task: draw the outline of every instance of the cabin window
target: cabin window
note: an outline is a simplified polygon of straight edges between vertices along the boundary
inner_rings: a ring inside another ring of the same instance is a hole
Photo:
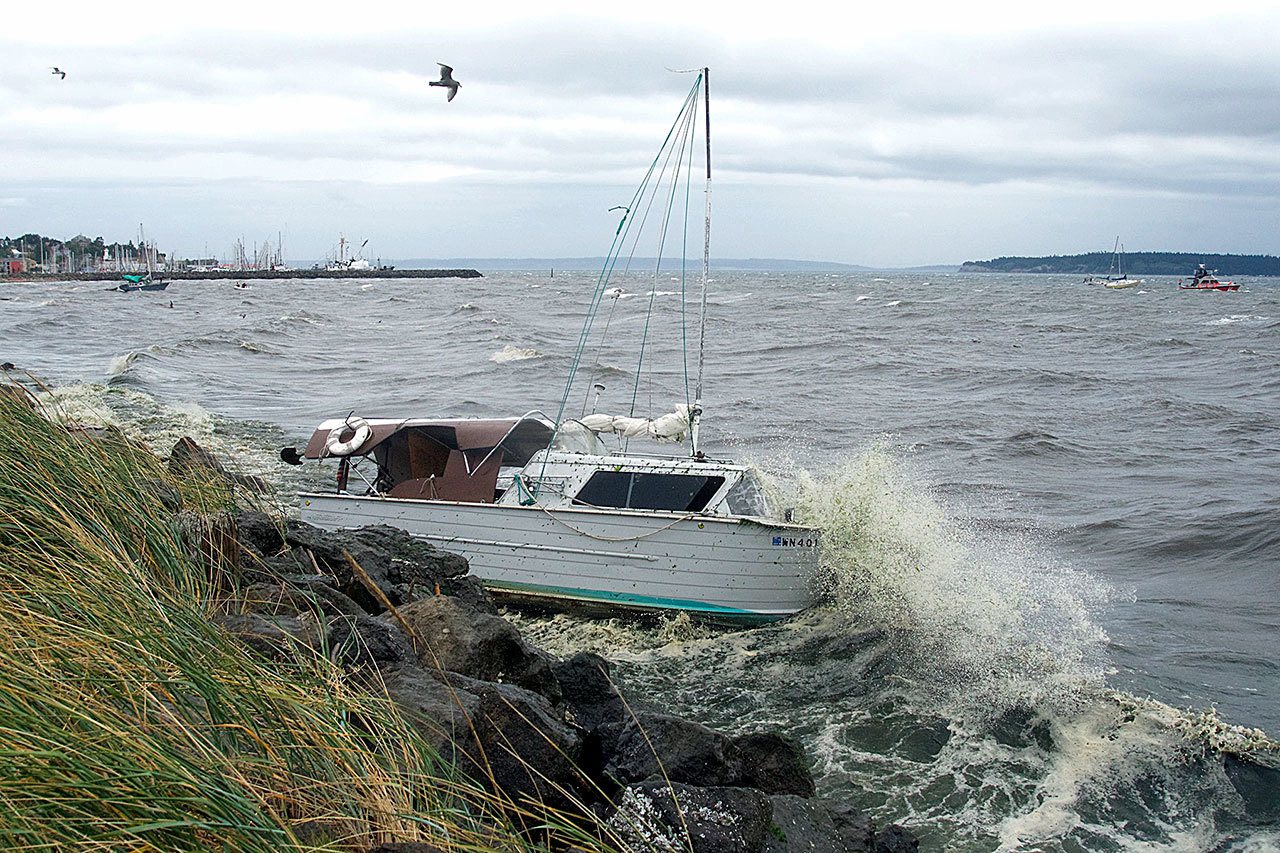
[[[587,482],[575,497],[575,502],[598,507],[698,512],[703,510],[714,495],[723,485],[724,477],[682,474],[598,471]]]

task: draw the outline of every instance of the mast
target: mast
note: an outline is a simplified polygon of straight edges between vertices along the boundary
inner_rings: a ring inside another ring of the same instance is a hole
[[[701,455],[699,444],[699,430],[702,413],[702,396],[704,367],[708,280],[709,276],[710,231],[711,225],[711,145],[709,91],[709,67],[704,67],[702,71],[705,117],[705,146],[706,174],[704,234],[704,246],[700,306],[699,347],[694,403],[690,415],[690,433],[691,455],[696,458]]]

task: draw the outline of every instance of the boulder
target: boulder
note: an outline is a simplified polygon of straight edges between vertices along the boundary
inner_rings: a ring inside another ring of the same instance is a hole
[[[434,595],[437,589],[447,593],[454,579],[466,576],[469,567],[463,557],[439,550],[429,543],[414,538],[403,530],[384,525],[371,526],[354,530],[326,531],[296,520],[290,520],[286,526],[284,540],[291,548],[308,550],[320,571],[335,578],[337,588],[359,603],[368,613],[379,614],[386,608],[354,573],[345,555],[350,554],[371,581],[392,605],[399,607],[420,597]]]
[[[796,739],[774,732],[763,732],[743,735],[734,738],[740,762],[740,774],[735,784],[755,788],[770,794],[790,794],[811,798],[815,792],[815,785],[809,769],[809,763],[802,746]]]
[[[610,664],[604,658],[589,652],[579,652],[564,660],[551,663],[552,671],[560,687],[562,701],[568,710],[574,723],[591,733],[605,723],[623,723],[629,716],[626,705],[610,677]]]
[[[661,779],[693,785],[721,787],[734,785],[740,777],[740,765],[737,747],[729,737],[697,723],[664,714],[643,713],[621,723],[606,723],[599,730],[605,772],[624,785],[648,780]]]
[[[835,810],[824,800],[792,795],[777,795],[770,797],[772,815],[769,834],[762,848],[763,853],[871,853],[875,850],[874,827],[869,819],[853,820],[848,814]]]
[[[361,614],[354,617],[336,618],[328,623],[326,638],[330,655],[347,669],[372,668],[387,664],[396,664],[414,658],[414,652],[408,639],[398,625],[387,618],[372,617]]]
[[[399,608],[400,615],[410,627],[418,643],[418,659],[426,667],[455,672],[483,681],[512,683],[537,693],[553,702],[561,700],[561,688],[552,670],[550,657],[530,646],[510,623],[500,617],[473,611],[449,596],[429,596]]]
[[[262,557],[271,557],[284,549],[285,545],[280,523],[261,511],[244,511],[237,514],[235,519],[237,536],[240,543],[252,550]]]
[[[244,611],[273,616],[319,612],[330,618],[342,616],[353,617],[364,615],[364,611],[352,600],[325,583],[319,576],[293,576],[249,584],[241,594]]]
[[[268,491],[265,482],[259,477],[240,475],[229,472],[214,455],[189,437],[183,437],[176,442],[170,453],[168,464],[169,471],[178,477],[195,477],[203,479],[219,479],[230,486],[241,486],[256,494],[264,494]]]
[[[770,836],[771,804],[764,795],[751,789],[728,787],[703,787],[654,781],[630,785],[623,789],[617,809],[607,822],[625,849],[677,853],[759,853]]]
[[[544,697],[513,685],[482,682],[450,673],[447,684],[478,699],[478,707],[469,716],[471,726],[470,737],[456,740],[455,745],[461,756],[458,767],[474,779],[485,781],[514,802],[529,800],[545,804],[554,809],[572,810],[577,804],[595,799],[595,786],[582,772],[582,738],[579,731],[567,723]]]
[[[406,718],[431,745],[445,762],[452,762],[455,758],[454,741],[465,745],[471,742],[470,722],[479,711],[479,698],[466,690],[449,684],[415,664],[382,669],[382,678],[389,697],[405,712]]]
[[[316,626],[311,620],[290,616],[279,616],[271,617],[254,613],[226,614],[215,617],[215,621],[242,642],[262,655],[279,660],[286,660],[292,657],[296,646],[300,645],[315,648],[318,641]]]

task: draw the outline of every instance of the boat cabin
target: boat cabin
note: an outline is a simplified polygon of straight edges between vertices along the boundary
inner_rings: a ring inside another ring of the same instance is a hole
[[[602,453],[594,433],[572,422],[557,433],[544,418],[528,416],[516,419],[461,419],[441,420],[337,419],[324,422],[315,430],[302,455],[308,459],[340,459],[339,490],[345,492],[363,482],[366,494],[396,499],[447,501],[527,506],[536,503],[545,508],[569,508],[748,516],[768,519],[774,515],[759,477],[747,466],[704,459],[640,456]]]

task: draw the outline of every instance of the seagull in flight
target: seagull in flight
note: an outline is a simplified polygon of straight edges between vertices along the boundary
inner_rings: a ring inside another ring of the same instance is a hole
[[[60,77],[60,79],[65,79],[66,75],[66,72],[57,67],[51,67],[51,72],[52,74]]]
[[[435,87],[445,87],[449,90],[447,101],[452,101],[456,95],[457,91],[461,84],[454,80],[452,76],[453,68],[442,63],[437,63],[441,69],[441,77],[439,81],[430,81],[429,85]]]

